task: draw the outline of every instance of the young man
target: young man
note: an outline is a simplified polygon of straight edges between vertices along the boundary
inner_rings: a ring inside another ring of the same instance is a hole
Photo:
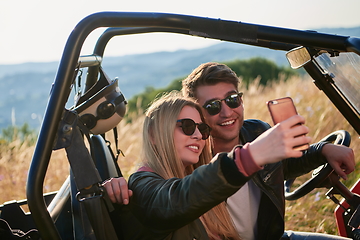
[[[304,174],[327,162],[331,165],[339,176],[346,179],[346,175],[354,170],[355,163],[352,149],[342,146],[320,143],[312,145],[305,153],[294,150],[291,146],[300,145],[305,142],[309,142],[309,137],[299,137],[295,138],[287,136],[298,136],[298,134],[288,133],[300,128],[303,133],[305,126],[297,127],[292,127],[305,120],[300,116],[295,116],[273,127],[272,131],[265,131],[271,127],[266,123],[259,120],[244,120],[244,110],[241,95],[238,91],[239,80],[235,73],[225,65],[216,63],[208,63],[198,66],[183,82],[182,94],[195,98],[203,107],[204,115],[212,130],[211,134],[213,139],[213,154],[231,151],[235,145],[251,142],[257,137],[262,144],[250,145],[249,149],[253,158],[260,159],[276,158],[285,159],[280,162],[258,167],[262,169],[250,175],[249,180],[242,188],[227,200],[228,209],[240,235],[244,240],[255,239],[265,240],[288,239],[347,239],[341,237],[322,234],[292,232],[288,231],[284,233],[284,214],[285,210],[284,189],[283,183],[285,179],[294,178]],[[127,205],[132,194],[124,178],[114,178],[104,184],[112,202]]]
[[[265,165],[262,169],[251,175],[248,182],[236,193],[228,199],[228,209],[239,233],[243,239],[280,239],[284,233],[284,239],[346,239],[341,237],[322,234],[291,232],[284,232],[284,215],[285,211],[284,188],[283,184],[284,180],[300,176],[327,162],[331,165],[339,176],[346,179],[346,175],[354,170],[355,163],[352,149],[342,146],[320,143],[312,145],[303,153],[287,147],[292,141],[300,141],[304,137],[288,138],[287,132],[292,130],[294,121],[285,121],[275,126],[270,134],[265,131],[271,127],[267,124],[259,120],[244,120],[244,106],[242,100],[242,93],[238,92],[239,80],[235,73],[225,65],[217,63],[205,63],[196,68],[183,82],[182,92],[184,96],[195,98],[203,108],[203,112],[207,122],[212,129],[213,147],[213,154],[221,152],[229,152],[236,145],[251,142],[256,138],[261,138],[262,144],[261,149],[250,149],[252,156],[258,158],[269,158],[275,155],[288,157],[279,163]]]

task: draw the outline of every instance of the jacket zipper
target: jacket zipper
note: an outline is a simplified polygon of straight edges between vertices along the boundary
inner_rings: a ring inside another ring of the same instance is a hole
[[[271,177],[273,172],[282,165],[280,164],[275,164],[277,165],[273,167],[273,168],[268,171],[270,173],[266,173],[268,174],[263,178],[263,182],[267,182],[270,177]]]
[[[256,182],[256,178],[253,178],[253,180],[255,183],[258,182],[256,185],[262,190],[264,194],[268,195],[268,196],[274,204],[280,213],[282,212],[280,208],[279,209],[279,205],[274,203],[274,201],[277,202],[277,198],[274,194],[273,191],[269,191],[263,188],[261,182],[260,184],[257,180]],[[281,164],[276,164],[278,165],[274,166],[264,178],[262,178],[263,182],[266,183],[272,175],[272,174],[277,168],[281,166]],[[281,217],[284,219],[284,216]]]

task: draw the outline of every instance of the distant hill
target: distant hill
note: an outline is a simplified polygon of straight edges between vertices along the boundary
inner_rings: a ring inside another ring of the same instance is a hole
[[[273,61],[279,65],[288,65],[284,52],[240,44],[227,42],[223,42],[209,47],[192,50],[180,50],[172,52],[160,52],[145,54],[139,54],[116,57],[104,57],[103,66],[106,73],[112,78],[119,77],[119,85],[126,98],[130,99],[134,95],[143,91],[147,86],[151,86],[155,88],[164,87],[176,78],[183,77],[190,73],[195,67],[202,63],[212,61],[220,62],[229,61],[236,59],[248,59],[254,57],[263,57]],[[0,65],[0,129],[5,128],[12,124],[21,125],[25,122],[29,123],[32,128],[39,128],[45,110],[50,90],[56,74],[59,62],[46,62],[44,63],[28,63],[9,65]],[[319,32],[352,36],[360,36],[360,27],[354,28],[330,28],[318,29]],[[71,101],[68,105],[72,105]]]

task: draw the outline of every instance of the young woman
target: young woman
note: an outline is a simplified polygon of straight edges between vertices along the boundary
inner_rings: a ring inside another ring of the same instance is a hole
[[[190,99],[182,97],[178,94],[171,93],[154,102],[147,111],[143,131],[143,147],[142,152],[143,166],[129,178],[129,187],[132,191],[129,204],[123,206],[130,209],[131,217],[124,217],[122,231],[125,239],[241,239],[234,227],[233,223],[225,206],[225,200],[234,193],[249,180],[252,174],[261,169],[264,164],[281,160],[276,158],[264,162],[260,159],[253,159],[250,152],[250,145],[255,149],[261,138],[243,146],[237,146],[229,153],[220,153],[211,159],[211,153],[209,136],[210,128],[204,121],[201,111],[201,107]],[[119,202],[114,198],[119,195],[119,179],[112,179],[104,184],[112,202]]]

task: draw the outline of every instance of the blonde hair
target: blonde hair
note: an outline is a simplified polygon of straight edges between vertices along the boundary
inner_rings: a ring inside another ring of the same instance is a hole
[[[191,99],[183,97],[179,92],[175,91],[164,95],[154,102],[146,111],[143,132],[143,142],[142,155],[143,163],[165,179],[174,178],[182,178],[191,173],[199,166],[209,163],[212,157],[211,152],[210,139],[205,140],[205,146],[199,158],[199,163],[189,166],[184,170],[183,163],[175,150],[174,135],[174,130],[176,126],[176,121],[180,112],[184,106],[189,106],[194,108],[198,111],[203,122],[205,121],[201,111],[201,107]],[[224,202],[223,202],[206,213],[200,218],[211,240],[212,239],[223,239],[219,236],[229,239],[240,239],[237,232],[234,227]]]

